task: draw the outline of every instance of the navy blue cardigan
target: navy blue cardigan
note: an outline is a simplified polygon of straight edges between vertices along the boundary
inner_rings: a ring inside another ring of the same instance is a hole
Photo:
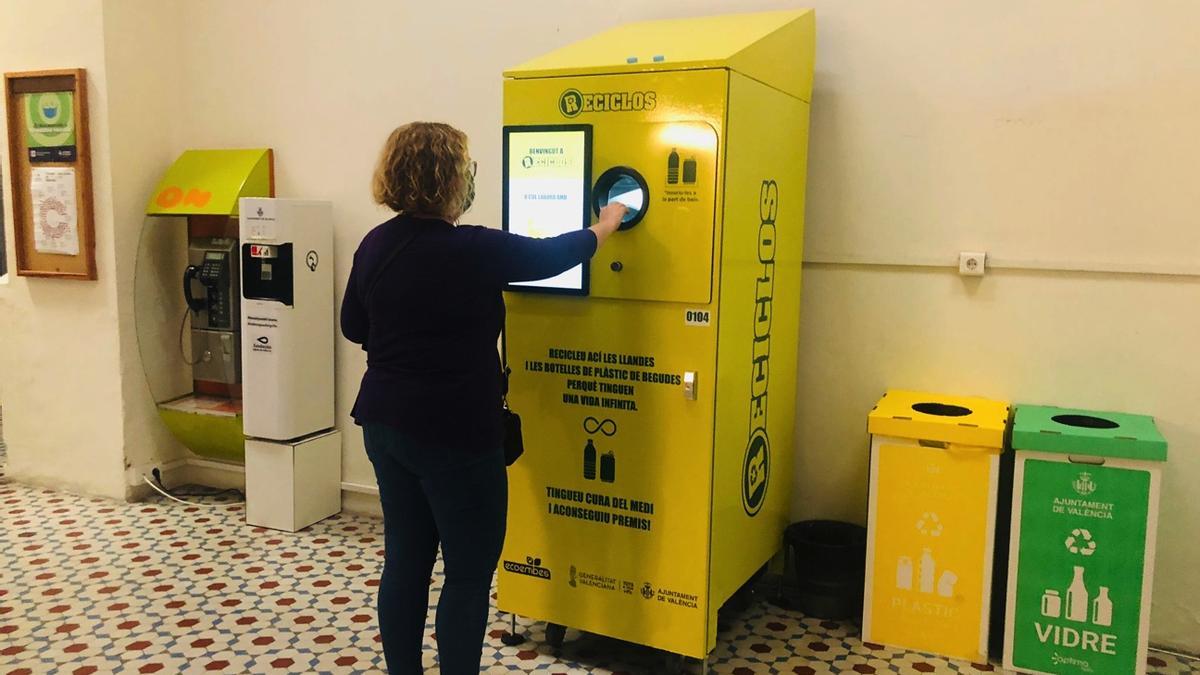
[[[592,231],[584,229],[548,239],[533,239],[483,227],[454,225],[440,220],[398,216],[374,228],[364,238],[356,252],[341,309],[341,330],[347,339],[364,347],[368,364],[352,414],[358,424],[378,423],[394,426],[415,439],[438,446],[483,451],[496,448],[501,441],[501,367],[496,345],[506,315],[501,290],[507,282],[550,278],[591,258],[598,243]],[[411,241],[381,273],[380,269],[394,250],[411,237]],[[378,277],[370,298],[366,293]]]

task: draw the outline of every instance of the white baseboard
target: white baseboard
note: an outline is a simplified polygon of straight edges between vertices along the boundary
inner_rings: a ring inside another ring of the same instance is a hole
[[[173,475],[169,484],[182,484],[191,483],[225,489],[236,489],[245,491],[245,467],[240,464],[221,462],[197,458],[189,458],[181,469]]]
[[[165,463],[155,462],[147,462],[141,465],[126,467],[126,484],[132,488],[139,488],[146,487],[143,477],[152,477],[152,470],[157,467],[163,475],[164,479],[184,467],[188,462],[189,458],[179,458]]]
[[[373,495],[355,491],[346,490],[343,483],[342,504],[343,512],[351,514],[364,515],[379,518],[383,517],[381,504],[376,493]]]
[[[357,493],[367,495],[371,495],[378,499],[379,493],[378,486],[343,481],[341,484],[341,489],[345,492]]]

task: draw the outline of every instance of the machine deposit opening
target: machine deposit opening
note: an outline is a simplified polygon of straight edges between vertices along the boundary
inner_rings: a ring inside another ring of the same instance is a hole
[[[620,166],[612,168],[604,172],[597,181],[594,192],[594,211],[597,215],[604,206],[614,202],[621,203],[628,209],[622,220],[621,230],[631,229],[642,220],[649,204],[649,190],[644,178],[635,170],[629,167]]]

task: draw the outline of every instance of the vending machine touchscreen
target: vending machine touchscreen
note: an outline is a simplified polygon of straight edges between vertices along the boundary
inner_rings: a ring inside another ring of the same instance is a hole
[[[537,238],[545,238],[588,227],[590,223],[590,197],[592,150],[592,127],[588,125],[552,125],[548,126],[510,126],[504,128],[503,149],[503,226],[506,231]],[[550,279],[509,284],[507,290],[580,295],[588,295],[589,268],[586,262]]]

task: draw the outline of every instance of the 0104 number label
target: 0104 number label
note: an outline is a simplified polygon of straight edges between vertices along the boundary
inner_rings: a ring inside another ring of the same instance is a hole
[[[711,312],[708,310],[690,309],[685,311],[685,324],[689,326],[709,326],[711,323]]]

